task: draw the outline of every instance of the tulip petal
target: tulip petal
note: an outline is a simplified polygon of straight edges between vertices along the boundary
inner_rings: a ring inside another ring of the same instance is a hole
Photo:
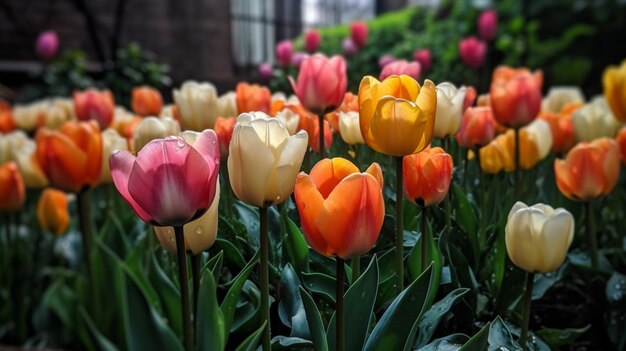
[[[297,177],[294,190],[295,200],[299,213],[304,236],[308,244],[317,252],[324,253],[328,251],[328,246],[324,237],[322,237],[317,224],[317,219],[322,208],[324,200],[317,189],[311,177],[302,171]]]
[[[302,163],[308,144],[308,136],[305,131],[301,131],[296,134],[284,140],[278,151],[278,159],[276,163],[274,172],[268,181],[268,193],[272,193],[279,194],[273,203],[276,204],[281,203],[286,200],[293,191],[294,186],[297,174],[301,167]]]
[[[385,154],[395,156],[401,156],[411,154],[419,151],[421,146],[425,147],[423,136],[427,121],[423,117],[422,111],[413,103],[407,100],[397,99],[390,96],[384,96],[378,103],[375,115],[371,122],[370,129],[371,139],[367,142],[373,149]]]
[[[66,191],[78,192],[83,184],[85,170],[87,163],[87,155],[81,150],[76,145],[70,138],[63,134],[56,132],[52,132],[42,129],[37,136],[37,158],[49,180],[54,186]]]
[[[544,223],[541,234],[539,238],[539,249],[543,256],[543,264],[539,267],[538,271],[544,273],[556,270],[563,262],[573,239],[574,233],[574,218],[570,213],[562,209],[557,209],[551,217]]]
[[[188,249],[195,255],[211,247],[216,240],[218,224],[218,210],[220,195],[220,188],[218,184],[216,190],[215,197],[208,210],[200,217],[184,225],[184,230],[185,242]]]
[[[323,198],[326,199],[337,185],[345,178],[352,173],[359,173],[359,169],[351,162],[343,158],[338,157],[331,159],[325,159],[318,162],[311,170],[310,175]]]
[[[378,163],[374,162],[367,168],[366,173],[367,173],[373,176],[377,181],[380,186],[381,190],[384,188],[384,179],[382,171],[382,169]]]
[[[128,190],[129,179],[131,174],[132,169],[136,159],[131,153],[125,150],[120,151],[114,151],[109,158],[112,179],[114,184],[121,195],[139,217],[146,223],[154,223],[152,218],[135,200],[130,194]]]
[[[524,208],[515,212],[511,211],[509,219],[505,228],[506,240],[505,240],[507,251],[512,262],[517,266],[532,273],[535,269],[536,263],[540,258],[532,229],[531,218],[535,210],[528,208]]]

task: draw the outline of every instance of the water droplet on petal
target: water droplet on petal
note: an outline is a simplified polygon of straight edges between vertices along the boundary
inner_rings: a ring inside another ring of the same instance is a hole
[[[203,228],[200,226],[198,226],[197,228],[196,226],[195,233],[199,235],[203,234]]]
[[[170,241],[174,242],[175,241],[175,237],[174,236],[170,236],[169,239]]]
[[[121,151],[119,150],[113,150],[111,153],[111,155],[115,155],[119,153]]]

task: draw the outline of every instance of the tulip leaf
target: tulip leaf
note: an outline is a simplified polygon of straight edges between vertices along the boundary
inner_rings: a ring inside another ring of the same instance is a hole
[[[421,316],[424,314],[430,289],[433,288],[433,271],[431,265],[412,283],[397,296],[385,312],[372,331],[363,349],[368,351],[379,350],[408,350],[413,343],[413,339],[417,330],[417,324]]]
[[[328,351],[328,346],[324,328],[318,308],[311,297],[304,288],[300,287],[300,293],[305,310],[308,324],[310,328],[311,340],[313,343],[313,347],[315,351]]]
[[[438,288],[431,289],[427,301],[426,308],[430,307],[434,300],[441,280],[443,261],[441,253],[432,235],[432,226],[428,225],[425,235],[420,235],[420,238],[411,251],[407,259],[408,261],[407,265],[410,274],[415,280],[426,267],[421,267],[422,240],[425,239],[426,241],[427,254],[426,259],[427,264],[433,263],[433,286]],[[445,227],[442,232],[442,233],[446,231]]]
[[[458,351],[483,351],[487,350],[488,344],[488,340],[491,323],[492,322],[488,322],[480,331],[469,339]]]
[[[309,247],[302,233],[291,219],[284,215],[283,220],[286,224],[287,228],[283,243],[291,262],[292,262],[297,272],[308,271],[308,265]]]
[[[211,249],[219,250],[223,251],[226,256],[231,262],[235,264],[240,268],[244,267],[247,264],[242,254],[238,248],[234,244],[227,240],[219,237],[217,237],[216,241]]]
[[[567,273],[569,269],[569,262],[565,262],[555,271],[547,273],[541,274],[536,274],[533,285],[532,298],[533,300],[537,300],[542,298],[547,291],[564,277]]]
[[[617,272],[613,272],[606,285],[605,294],[608,306],[607,325],[607,333],[612,342],[619,347],[617,348],[621,350],[626,349],[626,333],[623,332],[626,330],[626,321],[624,317],[626,314],[626,275]]]
[[[366,270],[350,287],[344,295],[344,301],[345,305],[344,309],[345,331],[345,351],[358,351],[362,350],[369,327],[371,318],[378,289],[378,278],[379,272],[377,259],[375,255],[371,260]],[[330,351],[336,350],[336,314],[333,315],[328,326],[327,338]]]
[[[207,269],[211,271],[213,275],[215,280],[217,281],[219,280],[219,276],[221,272],[223,263],[223,250],[216,255],[207,261],[207,263],[202,267],[200,271],[200,273],[201,277],[206,269]]]
[[[586,325],[585,327],[579,328],[556,329],[550,328],[545,328],[538,331],[535,334],[540,338],[552,349],[558,349],[563,346],[570,344],[576,340],[579,337],[590,329],[592,325]]]
[[[329,301],[333,303],[335,302],[335,291],[336,287],[335,278],[325,274],[319,273],[309,273],[303,272],[301,273],[304,286],[312,292],[320,294]]]
[[[491,323],[489,330],[488,337],[489,350],[492,351],[504,349],[511,350],[522,350],[519,344],[514,340],[513,336],[506,325],[499,316]]]
[[[209,350],[224,350],[226,342],[226,336],[224,316],[217,302],[217,288],[213,273],[209,270],[205,270],[202,274],[198,296],[198,306],[196,306],[196,321],[195,329],[198,333],[195,335],[196,341],[196,350],[200,351]]]
[[[78,310],[83,321],[92,334],[98,346],[98,350],[109,351],[116,351],[119,349],[99,331],[91,318],[84,308],[81,305]]]
[[[310,338],[306,315],[299,290],[300,282],[296,273],[288,262],[284,267],[281,276],[281,299],[278,308],[278,314],[283,324],[291,328],[290,336],[307,339]]]
[[[152,254],[149,263],[148,278],[158,294],[166,317],[170,326],[177,335],[182,335],[182,326],[180,297],[180,293],[178,289],[168,276],[163,271],[159,265],[153,252]]]
[[[438,339],[416,350],[419,351],[458,351],[469,339],[468,335],[460,334],[452,334]]]
[[[418,331],[413,347],[415,349],[419,348],[427,344],[427,343],[435,333],[436,329],[440,322],[459,298],[470,290],[466,288],[460,288],[452,291],[444,298],[436,303],[425,313],[418,326]]]
[[[231,326],[236,310],[238,300],[242,289],[249,275],[259,259],[259,253],[257,252],[238,275],[234,278],[231,286],[223,300],[220,309],[224,316],[224,326],[227,338],[231,330]]]
[[[237,302],[236,306],[235,316],[231,325],[231,331],[245,334],[249,334],[255,331],[261,322],[260,311],[260,292],[257,286],[250,281],[246,280],[240,294],[240,298]],[[270,294],[270,307],[273,300]]]
[[[262,325],[253,333],[246,338],[236,349],[236,351],[254,351],[256,350],[264,330],[267,324],[267,321],[264,321]]]
[[[396,296],[396,290],[395,283],[396,285],[395,272],[395,249],[393,248],[383,253],[378,259],[379,273],[379,283],[378,294],[375,305],[375,311],[379,311],[390,303],[392,299]]]
[[[453,182],[452,184],[453,190],[453,199],[455,200],[457,209],[456,212],[456,221],[461,229],[465,232],[469,241],[474,257],[473,258],[475,262],[479,262],[480,247],[478,235],[478,218],[473,205],[470,202],[461,187]]]

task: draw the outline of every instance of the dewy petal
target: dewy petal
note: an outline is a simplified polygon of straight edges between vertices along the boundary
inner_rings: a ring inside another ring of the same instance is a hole
[[[554,213],[544,224],[540,238],[540,251],[543,252],[543,265],[537,271],[544,273],[556,270],[563,262],[573,239],[574,227],[574,219],[570,212],[558,208]]]
[[[301,167],[302,163],[308,144],[308,136],[305,131],[301,131],[285,140],[278,150],[278,159],[276,163],[274,171],[268,182],[274,184],[268,184],[266,196],[266,200],[272,198],[273,204],[277,204],[281,203],[287,199],[293,191],[296,177]]]
[[[184,225],[184,232],[186,247],[195,255],[211,247],[216,240],[218,225],[218,208],[220,197],[220,188],[218,183],[216,190],[215,197],[208,210],[201,216],[199,218]]]
[[[294,190],[295,199],[298,210],[305,239],[312,248],[319,253],[326,254],[328,245],[318,229],[317,220],[320,211],[323,205],[324,200],[317,189],[311,177],[302,171],[297,177]]]
[[[154,223],[152,218],[134,199],[130,194],[128,190],[128,184],[132,169],[136,159],[130,152],[124,150],[122,151],[114,151],[109,158],[112,180],[118,191],[124,199],[144,222],[149,223]]]
[[[195,141],[191,144],[198,152],[202,156],[206,163],[210,175],[209,182],[209,203],[213,202],[213,198],[216,192],[217,180],[219,174],[220,156],[220,147],[216,131],[207,129],[202,132],[197,134]]]
[[[525,208],[511,214],[507,223],[505,230],[506,244],[507,251],[512,262],[517,266],[527,271],[533,272],[539,259],[539,254],[530,222],[533,209]]]

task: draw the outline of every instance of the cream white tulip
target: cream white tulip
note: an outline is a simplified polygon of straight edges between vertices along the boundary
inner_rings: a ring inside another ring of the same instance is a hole
[[[36,148],[36,143],[31,139],[21,130],[17,130],[7,134],[0,134],[0,164],[10,161],[15,161],[21,174],[26,188],[32,188],[37,189],[42,188],[48,185],[48,180],[36,161],[34,155]]]
[[[240,114],[235,125],[229,149],[228,168],[231,186],[236,196],[241,200],[253,206],[262,207],[281,203],[287,199],[293,191],[296,177],[300,169],[308,144],[308,136],[305,131],[301,131],[291,137],[286,127],[279,119],[270,117],[263,112],[253,112]]]
[[[236,97],[236,92],[230,91],[218,97],[217,104],[217,116],[228,117],[234,117],[238,115]]]
[[[584,103],[585,99],[583,94],[581,90],[577,87],[571,86],[559,86],[550,88],[546,96],[542,101],[542,110],[545,111],[555,113],[560,113],[565,106],[571,103]]]
[[[457,133],[460,127],[463,111],[466,88],[462,87],[457,89],[454,85],[448,82],[444,82],[437,85],[437,104],[434,131],[433,135],[438,138],[444,138]]]
[[[155,139],[161,139],[168,136],[177,135],[180,133],[180,127],[177,121],[170,118],[165,118],[161,119],[154,117],[145,117],[134,131],[133,138],[133,149],[135,153],[139,152],[146,144]]]
[[[286,108],[276,114],[275,117],[282,121],[291,135],[297,134],[300,120],[300,115],[288,108]]]
[[[547,273],[556,270],[563,262],[574,237],[574,218],[567,210],[560,208],[554,209],[548,205],[538,204],[528,207],[524,202],[517,202],[510,211],[505,229],[505,237],[507,252],[512,262],[517,266],[529,272]]]
[[[553,142],[553,138],[550,126],[545,120],[541,119],[536,119],[528,125],[522,129],[527,131],[529,133],[529,137],[534,141],[537,146],[538,152],[538,160],[544,159],[548,155],[551,150]]]
[[[220,187],[218,178],[216,189],[215,198],[207,211],[200,217],[188,223],[183,226],[184,236],[186,251],[190,251],[193,255],[198,254],[212,246],[216,239],[218,226],[218,208],[220,197]],[[171,252],[176,252],[176,245],[173,227],[154,227],[155,232],[162,247]]]
[[[591,141],[603,137],[614,138],[622,125],[614,116],[607,102],[603,96],[596,96],[593,100],[574,112],[572,117],[574,128],[574,133],[577,141]]]
[[[271,101],[286,101],[287,99],[287,97],[285,93],[280,91],[276,92],[274,92],[271,96]]]
[[[76,120],[77,119],[73,101],[72,99],[64,98],[56,98],[49,100],[45,108],[46,110],[44,116],[43,125],[49,128],[53,129],[57,129],[61,127],[61,125],[68,121]]]
[[[113,150],[128,150],[128,144],[127,139],[123,137],[115,130],[110,127],[101,133],[102,139],[102,154],[101,173],[99,183],[111,183],[112,181],[110,169],[110,165],[109,158]]]
[[[205,129],[213,129],[215,121],[218,116],[218,111],[217,102],[218,100],[216,88],[210,83],[200,83],[193,81],[186,81],[179,89],[175,89],[173,93],[175,102],[179,110],[181,127],[186,130],[190,130],[201,131]]]
[[[23,104],[18,104],[13,107],[13,114],[16,127],[23,130],[28,131],[32,131],[36,129],[40,118],[39,116],[42,109],[41,104],[36,102],[37,103]]]
[[[361,133],[359,118],[359,112],[353,111],[347,112],[339,112],[339,130],[341,137],[343,141],[350,145],[361,144],[365,143]]]

